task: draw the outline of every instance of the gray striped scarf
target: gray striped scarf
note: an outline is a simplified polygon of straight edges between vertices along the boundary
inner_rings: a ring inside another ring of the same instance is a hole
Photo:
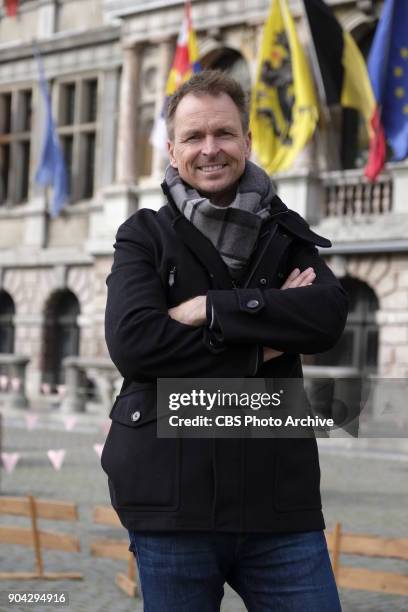
[[[232,203],[226,207],[215,206],[206,198],[200,195],[197,190],[191,187],[181,179],[176,169],[169,165],[166,170],[165,179],[175,204],[182,214],[203,234],[207,237],[218,251],[227,266],[232,277],[237,278],[246,266],[256,246],[261,226],[271,215],[270,205],[275,194],[270,178],[260,167],[247,160],[245,170],[238,183],[236,195]]]

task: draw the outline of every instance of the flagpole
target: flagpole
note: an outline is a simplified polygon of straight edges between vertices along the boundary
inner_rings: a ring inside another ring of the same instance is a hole
[[[321,72],[317,54],[311,29],[304,2],[306,0],[302,0],[303,11],[302,16],[307,30],[309,43],[307,48],[320,99],[324,102],[321,106],[322,112],[328,131],[323,139],[324,148],[327,156],[331,161],[335,168],[341,170],[341,164],[339,150],[339,143],[334,131],[332,121],[332,113],[327,103],[327,99],[323,79]],[[337,143],[335,147],[330,147],[330,141]]]

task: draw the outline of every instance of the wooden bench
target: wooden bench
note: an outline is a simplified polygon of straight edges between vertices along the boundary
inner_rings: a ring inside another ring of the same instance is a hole
[[[407,596],[408,592],[408,574],[404,574],[340,565],[340,554],[355,555],[366,557],[375,557],[390,558],[408,561],[408,538],[399,539],[376,537],[369,535],[363,535],[342,533],[341,524],[336,522],[334,530],[325,534],[331,556],[333,571],[339,588],[355,589]]]
[[[0,497],[0,514],[5,515],[21,516],[30,518],[31,524],[30,528],[10,525],[0,525],[0,544],[10,544],[26,546],[34,549],[36,570],[32,572],[0,572],[0,580],[14,579],[23,580],[36,579],[57,580],[64,579],[73,580],[82,579],[83,575],[77,572],[45,572],[42,554],[43,549],[58,550],[69,552],[80,552],[80,544],[78,538],[69,534],[41,530],[38,526],[38,519],[42,519],[66,521],[78,521],[78,515],[76,505],[68,502],[37,499],[32,496],[26,497]]]
[[[124,539],[115,539],[101,538],[91,542],[91,554],[98,557],[103,557],[127,561],[127,574],[121,572],[116,575],[115,581],[118,587],[131,597],[136,597],[138,594],[138,589],[136,581],[136,568],[135,559],[133,553],[128,550],[129,546],[129,541]],[[123,528],[117,515],[112,507],[98,506],[94,510],[93,519],[95,523],[113,526]]]

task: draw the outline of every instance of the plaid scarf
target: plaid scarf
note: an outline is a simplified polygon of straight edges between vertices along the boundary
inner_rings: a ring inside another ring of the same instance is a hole
[[[270,178],[260,167],[247,160],[245,170],[238,183],[236,195],[232,203],[226,207],[215,206],[206,198],[200,195],[197,190],[191,187],[181,179],[176,169],[169,165],[165,173],[165,179],[175,204],[182,214],[203,234],[208,238],[219,253],[229,270],[231,276],[236,279],[246,266],[256,246],[261,226],[271,215],[270,205],[275,194]]]

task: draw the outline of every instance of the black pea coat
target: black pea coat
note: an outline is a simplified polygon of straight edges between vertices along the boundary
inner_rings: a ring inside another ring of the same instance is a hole
[[[315,245],[328,247],[330,242],[312,232],[306,222],[275,197],[272,203],[272,218],[263,226],[257,248],[238,287],[234,285],[222,260],[210,242],[179,212],[163,183],[168,202],[157,212],[143,208],[129,218],[118,230],[112,271],[107,280],[106,339],[111,358],[124,378],[124,383],[111,411],[112,424],[101,457],[102,466],[107,475],[112,504],[126,528],[138,530],[199,530],[235,532],[284,532],[324,529],[320,492],[320,469],[315,439],[165,439],[156,437],[155,385],[157,377],[287,377],[302,377],[300,355],[325,351],[335,344],[343,331],[347,314],[347,297],[340,284],[319,255]],[[195,296],[207,294],[214,309],[217,333],[207,326],[195,327],[182,324],[168,317],[168,309]],[[297,266],[302,270],[310,266],[315,269],[316,279],[312,286],[281,291],[280,287],[289,273]],[[260,358],[263,345],[282,351],[284,355],[263,364]],[[247,306],[256,299],[260,303],[256,309]]]

